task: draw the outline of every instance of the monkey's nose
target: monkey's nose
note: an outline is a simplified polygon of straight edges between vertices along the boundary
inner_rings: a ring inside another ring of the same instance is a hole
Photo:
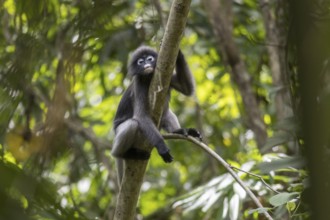
[[[152,68],[151,64],[147,63],[144,65],[144,69]]]

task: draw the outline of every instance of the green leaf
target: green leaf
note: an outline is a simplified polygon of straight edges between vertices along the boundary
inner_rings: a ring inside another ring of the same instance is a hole
[[[263,208],[252,209],[248,211],[248,213],[249,215],[255,213],[253,212],[258,212],[260,214],[266,213],[267,211],[271,209],[272,208],[267,207],[263,207]]]
[[[270,204],[271,204],[276,207],[283,205],[287,203],[294,198],[295,198],[300,194],[296,192],[291,193],[283,192],[285,193],[281,193],[274,196],[269,199]]]
[[[292,135],[286,132],[278,132],[273,136],[267,139],[266,143],[263,148],[262,150],[266,150],[278,145],[280,145],[288,142],[292,140],[294,140],[293,139]]]
[[[258,166],[261,172],[264,173],[268,173],[271,171],[275,170],[286,169],[290,167],[297,168],[301,168],[304,164],[304,159],[301,157],[284,157],[286,158],[277,159],[270,162],[264,162],[259,164]]]
[[[281,130],[293,132],[297,132],[299,129],[298,124],[297,126],[297,121],[298,121],[296,117],[292,116],[293,117],[288,117],[284,119],[283,119],[275,124],[274,129],[279,130]]]
[[[292,211],[294,211],[296,207],[296,203],[292,201],[289,201],[286,205],[287,210]]]

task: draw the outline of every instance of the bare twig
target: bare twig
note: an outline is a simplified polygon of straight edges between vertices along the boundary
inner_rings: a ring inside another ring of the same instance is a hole
[[[244,183],[238,176],[229,164],[221,157],[205,144],[194,138],[189,136],[187,137],[183,135],[175,134],[166,134],[162,136],[166,139],[184,139],[189,141],[195,144],[201,148],[215,159],[222,165],[225,167],[225,168],[230,174],[240,185],[247,193],[257,206],[259,208],[264,210],[263,214],[265,215],[267,219],[271,220],[273,219],[263,206],[258,199],[253,193]]]
[[[239,168],[232,166],[230,166],[231,168],[247,174],[252,176],[256,177],[262,181],[264,185],[272,191],[278,194],[279,192],[274,189],[268,184],[267,184],[263,178],[259,175],[251,173],[252,172],[245,171]]]

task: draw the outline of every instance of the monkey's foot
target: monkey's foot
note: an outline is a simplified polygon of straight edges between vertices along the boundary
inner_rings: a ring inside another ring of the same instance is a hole
[[[123,158],[127,159],[142,160],[148,160],[150,157],[150,153],[146,151],[136,148],[130,148],[123,156]]]
[[[201,141],[203,140],[202,136],[198,130],[194,128],[181,128],[179,129],[174,131],[171,133],[181,134],[185,136],[191,136],[197,138]]]
[[[188,131],[188,135],[199,139],[201,141],[203,141],[203,138],[201,134],[197,129],[193,128],[189,128],[187,129]]]
[[[168,150],[167,152],[159,155],[163,158],[164,162],[169,163],[173,161],[173,158],[169,152]]]

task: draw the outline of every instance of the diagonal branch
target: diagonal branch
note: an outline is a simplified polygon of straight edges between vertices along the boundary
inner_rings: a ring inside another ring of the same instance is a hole
[[[246,192],[253,201],[257,206],[259,208],[263,210],[263,214],[265,215],[267,219],[271,220],[273,219],[262,205],[258,199],[253,193],[244,183],[239,177],[228,163],[220,156],[205,144],[192,137],[189,136],[187,137],[183,135],[175,134],[167,134],[162,136],[167,139],[184,139],[189,141],[195,144],[206,152],[219,162],[230,174],[235,180]]]

